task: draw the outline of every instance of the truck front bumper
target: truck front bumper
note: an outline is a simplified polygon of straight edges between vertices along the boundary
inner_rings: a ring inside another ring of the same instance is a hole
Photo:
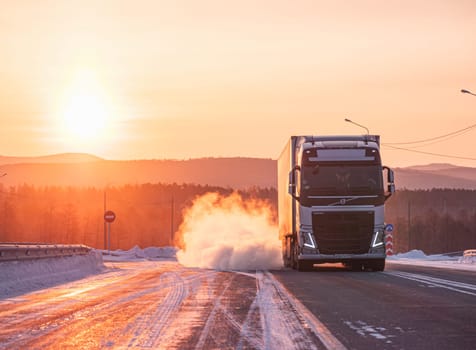
[[[385,259],[386,255],[385,253],[379,254],[374,253],[370,254],[371,253],[367,254],[301,254],[297,257],[299,261],[311,261],[316,264],[323,263],[333,263],[340,262],[344,263],[354,261],[364,260]]]

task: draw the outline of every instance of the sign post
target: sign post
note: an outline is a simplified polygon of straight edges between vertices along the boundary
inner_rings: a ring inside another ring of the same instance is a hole
[[[111,223],[115,220],[116,216],[114,212],[110,210],[106,210],[104,214],[104,219],[108,226],[107,239],[108,255],[110,255],[110,245],[111,237],[110,239],[111,233]]]

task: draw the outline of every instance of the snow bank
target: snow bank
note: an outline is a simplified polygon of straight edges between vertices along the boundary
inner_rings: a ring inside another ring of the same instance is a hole
[[[411,250],[411,251],[404,253],[400,253],[393,256],[389,256],[388,259],[392,260],[401,259],[427,259],[428,257],[423,251],[419,250]]]
[[[387,257],[387,261],[391,263],[395,263],[411,265],[426,266],[459,270],[476,270],[476,256],[469,256],[465,257],[461,256],[450,256],[443,254],[427,255],[420,250],[412,250],[406,253],[402,253]]]
[[[470,256],[464,256],[459,258],[458,261],[459,263],[466,264],[475,264],[476,266],[476,255],[472,255]]]
[[[55,258],[48,258],[32,260],[14,261],[10,261],[0,262],[0,298],[4,298],[14,296],[64,283],[83,278],[89,275],[101,272],[104,268],[102,257],[100,253],[96,251],[90,251],[88,255],[83,255]]]
[[[142,260],[176,260],[176,253],[177,249],[174,247],[148,247],[142,250],[139,246],[135,246],[129,250],[125,251],[121,250],[111,251],[110,253],[106,250],[99,250],[103,255],[104,261],[119,261]]]

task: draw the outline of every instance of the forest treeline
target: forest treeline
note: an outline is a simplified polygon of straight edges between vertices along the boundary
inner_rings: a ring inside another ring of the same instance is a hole
[[[385,211],[386,215],[386,221],[393,224],[395,228],[393,235],[394,251],[399,252],[404,252],[414,249],[422,250],[427,254],[432,254],[462,251],[468,249],[476,249],[476,190],[450,189],[433,189],[431,190],[399,190],[387,202]]]
[[[209,192],[216,192],[226,196],[233,193],[232,189],[219,187],[190,184],[173,184],[151,183],[104,188],[84,187],[38,187],[27,185],[4,188],[0,183],[0,241],[9,242],[78,243],[97,248],[104,248],[104,234],[106,230],[103,216],[105,207],[115,212],[116,220],[111,225],[111,249],[128,249],[136,245],[143,247],[173,245],[176,241],[176,234],[183,219],[183,211],[190,206],[196,197]],[[418,191],[408,190],[399,190],[386,204],[386,222],[394,224],[394,252],[404,252],[413,249],[419,249],[428,254],[459,251],[476,247],[476,190],[435,189]],[[275,214],[277,205],[277,189],[271,188],[253,188],[237,192],[245,199],[254,198],[268,202]]]
[[[142,247],[174,245],[177,240],[175,236],[182,221],[184,209],[190,207],[195,198],[210,192],[215,192],[225,196],[232,194],[234,190],[227,188],[189,184],[156,184],[127,185],[116,187],[99,188],[65,187],[38,187],[26,185],[5,188],[0,183],[0,242],[25,242],[65,244],[83,244],[97,248],[106,248],[104,236],[108,229],[104,222],[104,210],[112,210],[116,215],[116,219],[111,225],[111,249],[129,249],[137,244]],[[256,198],[269,202],[271,207],[275,208],[277,192],[273,188],[251,188],[250,189],[237,191],[243,199]]]

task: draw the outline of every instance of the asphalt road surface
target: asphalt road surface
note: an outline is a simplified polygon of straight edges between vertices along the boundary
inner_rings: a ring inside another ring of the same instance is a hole
[[[317,266],[312,272],[298,272],[287,270],[273,273],[277,279],[317,317],[347,349],[476,349],[476,276],[474,272],[411,266],[388,263],[385,272],[355,272],[349,271],[338,265]]]

